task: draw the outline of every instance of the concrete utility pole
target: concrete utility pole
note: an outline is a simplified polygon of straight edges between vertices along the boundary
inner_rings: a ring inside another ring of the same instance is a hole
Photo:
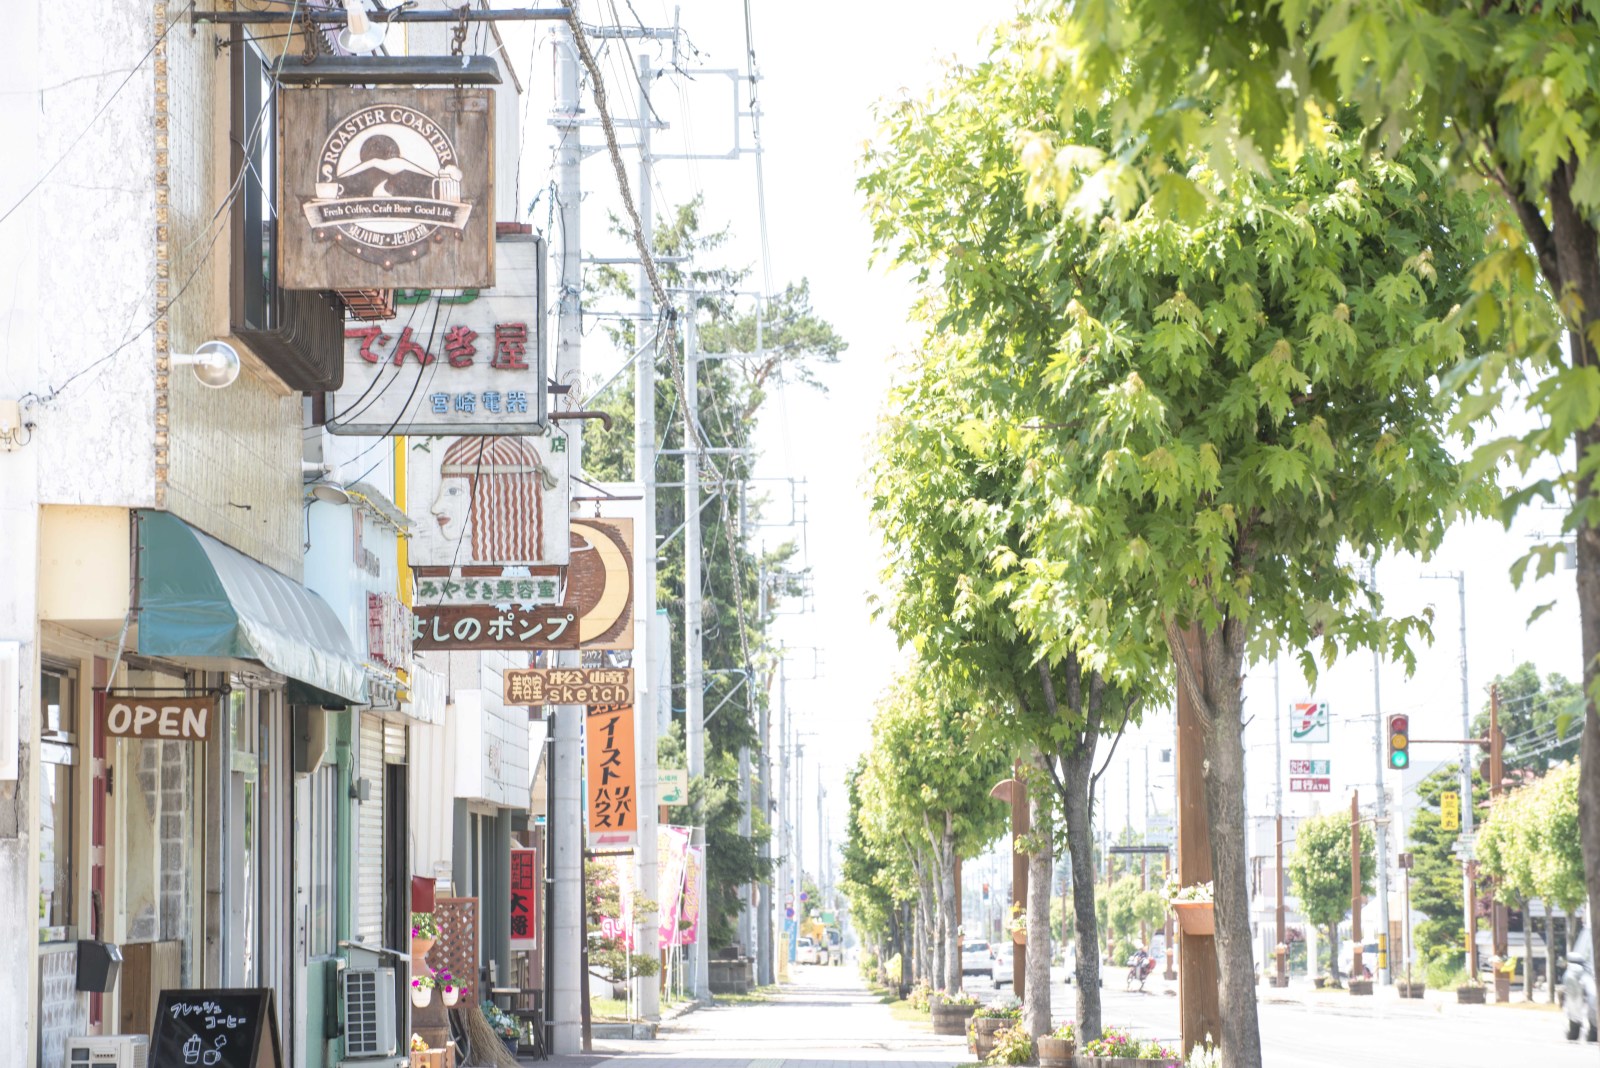
[[[786,651],[780,648],[778,668],[778,706],[779,714],[778,737],[779,767],[778,779],[780,786],[778,812],[779,854],[779,887],[778,900],[784,908],[793,908],[796,902],[793,856],[791,845],[791,810],[792,795],[790,773],[791,758],[789,720],[786,699]],[[785,927],[785,936],[777,940],[777,952],[787,963],[789,948]],[[778,909],[777,916],[780,923],[786,921],[786,913]]]
[[[1274,954],[1276,965],[1274,985],[1279,988],[1286,987],[1288,982],[1287,964],[1286,915],[1284,896],[1283,778],[1282,726],[1283,719],[1280,689],[1280,659],[1275,655],[1273,680],[1274,751],[1275,757],[1274,792],[1275,848],[1275,939]]]
[[[685,515],[684,533],[685,617],[684,628],[687,754],[691,783],[705,775],[702,542],[700,513],[702,506],[698,446],[700,439],[696,422],[698,407],[698,368],[695,294],[689,293],[685,319],[683,454]],[[693,948],[693,995],[699,1000],[709,999],[707,927],[703,922]],[[703,824],[694,828],[694,842],[703,848],[707,842]],[[699,900],[705,902],[705,864],[700,867]]]
[[[769,874],[767,882],[758,885],[759,902],[755,917],[755,929],[757,982],[764,986],[775,982],[774,963],[773,899],[777,879]],[[770,787],[772,768],[769,745],[770,731],[770,707],[764,707],[757,719],[760,760],[760,773],[756,804],[769,826],[773,823],[771,791]],[[770,833],[759,846],[759,855],[765,861],[771,860],[771,837]]]
[[[1465,583],[1465,572],[1455,572],[1450,575],[1457,583],[1460,614],[1460,652],[1462,739],[1469,739],[1471,735]],[[1464,926],[1469,935],[1466,959],[1469,979],[1476,980],[1476,966],[1474,880],[1472,876],[1473,851],[1470,847],[1461,851],[1462,865]],[[1461,839],[1468,843],[1472,842],[1474,823],[1474,801],[1472,787],[1472,744],[1463,744],[1460,769],[1461,811]]]
[[[553,1052],[561,1055],[580,1051],[580,983],[584,937],[582,886],[583,838],[579,747],[582,733],[583,708],[562,705],[554,710],[552,764],[555,799],[550,817],[553,881],[550,894],[552,954],[548,1012]],[[581,174],[579,59],[571,27],[563,22],[556,27],[555,50],[556,98],[551,122],[562,132],[557,149],[556,196],[561,220],[556,368],[581,368],[581,291],[580,270]],[[560,659],[576,667],[578,654],[561,654]]]
[[[1381,654],[1378,648],[1373,649],[1374,689],[1374,756],[1376,764],[1375,836],[1377,872],[1376,887],[1378,910],[1378,931],[1379,957],[1375,977],[1379,986],[1392,983],[1393,967],[1390,939],[1388,880],[1388,833],[1384,779],[1384,772],[1387,765],[1387,732],[1381,705]],[[1375,562],[1371,571],[1372,589],[1376,590],[1376,566]]]
[[[1352,993],[1363,969],[1363,940],[1361,918],[1362,903],[1361,884],[1361,846],[1359,800],[1358,791],[1353,791],[1351,802],[1351,855],[1352,965],[1349,981],[1352,985]]]

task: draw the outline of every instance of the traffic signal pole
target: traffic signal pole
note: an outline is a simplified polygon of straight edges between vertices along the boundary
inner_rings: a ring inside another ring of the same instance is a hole
[[[1384,776],[1384,747],[1380,741],[1384,725],[1381,701],[1381,656],[1376,646],[1373,651],[1374,667],[1374,725],[1377,768],[1375,811],[1375,836],[1377,873],[1376,886],[1378,910],[1378,957],[1375,970],[1375,979],[1380,986],[1392,983],[1392,954],[1388,951],[1390,947],[1388,872],[1389,861]]]

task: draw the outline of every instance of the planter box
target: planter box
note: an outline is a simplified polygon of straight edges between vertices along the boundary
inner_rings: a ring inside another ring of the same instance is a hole
[[[946,1005],[935,1002],[930,1009],[934,1034],[960,1036],[965,1034],[968,1019],[971,1017],[977,1006],[971,1005]]]
[[[1465,1004],[1485,1004],[1486,987],[1469,985],[1457,987],[1456,994],[1458,1003]]]
[[[1021,946],[1026,945],[1027,939],[1027,934],[1025,930],[1023,931],[1012,931],[1012,938],[1013,944]]]
[[[1315,988],[1320,990],[1325,988],[1327,984],[1327,977],[1323,976],[1316,976],[1313,980]]]
[[[440,1049],[432,1049],[425,1051],[410,1051],[408,1068],[455,1068],[454,1050],[451,1046]]]
[[[1012,1018],[975,1018],[970,1021],[973,1038],[973,1050],[980,1059],[987,1059],[994,1047],[997,1033],[1000,1029],[1016,1026],[1020,1021]]]
[[[1074,1068],[1075,1043],[1071,1041],[1043,1036],[1036,1041],[1037,1056],[1039,1068]]]
[[[1213,904],[1209,902],[1178,902],[1172,906],[1180,928],[1184,934],[1196,936],[1214,936],[1215,930]]]
[[[1349,993],[1353,996],[1371,996],[1373,992],[1373,980],[1353,979],[1349,983]]]
[[[1400,998],[1417,999],[1423,999],[1426,989],[1426,984],[1422,981],[1413,981],[1409,983],[1401,981],[1396,984]]]
[[[1073,1059],[1074,1068],[1167,1068],[1172,1062],[1151,1059],[1124,1057],[1091,1057],[1079,1055]]]

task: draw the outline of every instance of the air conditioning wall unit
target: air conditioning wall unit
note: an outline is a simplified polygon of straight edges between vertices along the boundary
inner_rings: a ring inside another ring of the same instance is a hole
[[[148,1068],[149,1048],[149,1036],[129,1033],[128,1035],[70,1037],[66,1042],[66,1068]]]
[[[363,1058],[396,1056],[399,1045],[396,1018],[396,981],[394,968],[346,969],[343,973],[343,994],[345,1041],[345,1064]]]

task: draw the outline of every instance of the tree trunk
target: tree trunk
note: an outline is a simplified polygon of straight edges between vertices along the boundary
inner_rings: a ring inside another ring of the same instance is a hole
[[[1546,899],[1544,903],[1545,914],[1546,966],[1547,973],[1546,978],[1548,1004],[1556,1005],[1556,952],[1553,910],[1553,903]]]
[[[1036,751],[1033,755],[1034,775],[1030,776],[1031,837],[1038,848],[1029,855],[1025,985],[1023,1011],[1023,1024],[1029,1035],[1035,1039],[1051,1030],[1051,1000],[1050,971],[1051,949],[1050,926],[1051,881],[1053,869],[1053,821],[1052,806],[1044,786],[1048,772],[1042,755]]]
[[[1095,900],[1094,846],[1089,785],[1093,752],[1062,759],[1062,806],[1065,816],[1073,901],[1073,929],[1076,948],[1075,965],[1076,1034],[1081,1042],[1101,1037],[1102,1033],[1099,945]]]
[[[956,874],[957,856],[953,813],[945,811],[937,862],[939,866],[939,884],[941,888],[941,914],[944,919],[944,936],[943,949],[945,960],[947,990],[960,991],[963,985],[963,974],[960,943],[962,917],[957,914]]]
[[[1338,925],[1336,920],[1328,925],[1328,944],[1329,948],[1328,967],[1328,974],[1334,982],[1338,983],[1341,977],[1338,966]]]
[[[1218,1000],[1222,1032],[1219,1043],[1225,1068],[1262,1068],[1253,945],[1249,908],[1248,858],[1245,842],[1245,786],[1242,685],[1245,627],[1242,621],[1229,618],[1213,630],[1200,632],[1203,668],[1198,705],[1204,711],[1205,795],[1213,873],[1213,901],[1218,979]],[[1172,650],[1174,657],[1188,662],[1182,645]]]
[[[1532,941],[1534,926],[1528,908],[1528,898],[1519,898],[1519,905],[1523,918],[1524,949],[1523,980],[1525,1001],[1532,1004],[1534,992]]]

